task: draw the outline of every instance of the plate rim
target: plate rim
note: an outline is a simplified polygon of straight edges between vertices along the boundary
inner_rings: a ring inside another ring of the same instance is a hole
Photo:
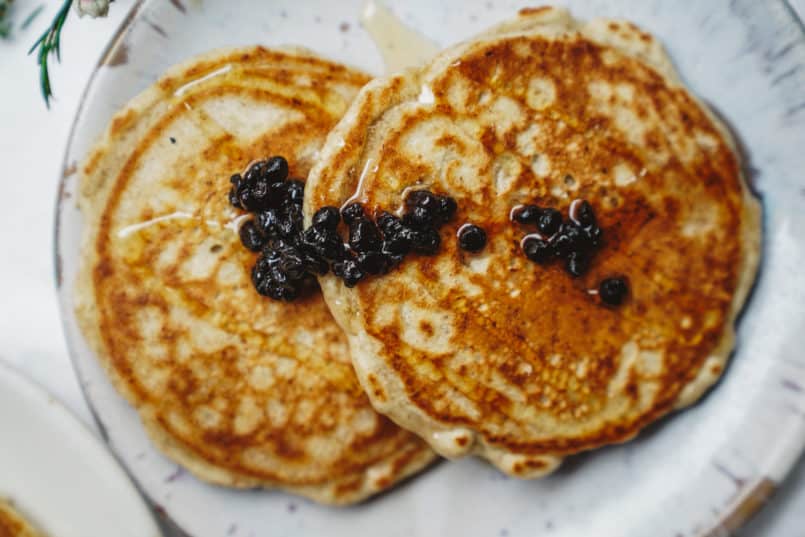
[[[9,388],[13,395],[27,401],[37,400],[36,406],[41,410],[46,407],[58,415],[54,418],[66,423],[71,432],[71,436],[78,437],[78,441],[86,447],[91,445],[96,451],[93,456],[101,455],[108,463],[109,471],[113,472],[115,480],[125,485],[127,491],[133,494],[132,499],[137,498],[136,504],[140,506],[142,512],[137,516],[146,524],[150,526],[149,533],[156,537],[161,535],[159,526],[153,511],[150,500],[137,485],[135,481],[109,444],[103,436],[99,437],[87,424],[77,417],[65,403],[47,390],[44,386],[7,361],[0,359],[0,384]],[[43,412],[35,411],[40,416]]]

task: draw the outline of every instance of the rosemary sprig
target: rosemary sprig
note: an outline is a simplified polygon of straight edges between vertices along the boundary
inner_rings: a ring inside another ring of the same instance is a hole
[[[32,23],[41,13],[44,10],[45,6],[44,4],[41,4],[33,10],[26,18],[19,27],[23,30],[27,29]]]
[[[8,38],[11,32],[11,23],[7,20],[7,15],[10,9],[11,0],[0,0],[0,38]]]
[[[48,57],[51,53],[55,54],[56,60],[60,62],[60,42],[61,32],[69,13],[73,0],[65,0],[48,29],[39,37],[29,51],[29,54],[33,53],[38,47],[37,60],[40,71],[40,83],[41,91],[47,107],[49,108],[50,99],[53,95],[48,69]]]

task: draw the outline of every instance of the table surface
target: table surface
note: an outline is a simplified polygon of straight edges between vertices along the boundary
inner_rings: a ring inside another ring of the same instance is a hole
[[[56,97],[49,111],[44,105],[38,87],[38,72],[33,58],[26,55],[28,48],[58,8],[52,1],[27,30],[16,28],[10,41],[0,40],[0,70],[3,82],[3,97],[0,101],[0,155],[5,165],[0,187],[0,241],[4,258],[0,264],[0,360],[8,362],[48,389],[94,430],[95,426],[73,371],[63,336],[53,279],[53,215],[58,181],[61,176],[62,157],[70,127],[85,85],[104,47],[134,1],[119,0],[113,4],[109,18],[100,20],[78,19],[73,16],[63,32],[62,64],[51,67],[51,77]],[[803,458],[767,507],[740,532],[739,536],[788,537],[805,536],[805,462]],[[21,21],[40,4],[40,0],[17,0],[12,9],[12,20]],[[805,16],[805,0],[789,0],[793,9]]]

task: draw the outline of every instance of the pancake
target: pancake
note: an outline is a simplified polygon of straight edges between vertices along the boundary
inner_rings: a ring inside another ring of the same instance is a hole
[[[684,88],[659,42],[627,21],[576,21],[566,10],[547,7],[522,11],[518,18],[440,54],[428,65],[367,84],[328,139],[309,178],[305,201],[306,219],[319,207],[360,200],[368,213],[401,210],[406,194],[416,188],[453,196],[459,205],[456,217],[441,229],[442,246],[437,256],[411,256],[388,275],[367,280],[350,290],[330,274],[319,279],[328,305],[348,336],[356,371],[375,408],[424,438],[439,453],[450,458],[477,453],[513,477],[539,477],[553,470],[566,455],[630,439],[641,429],[667,413],[695,402],[723,373],[734,342],[734,323],[755,276],[759,250],[759,205],[746,188],[732,138],[711,112]],[[565,216],[576,199],[589,201],[603,231],[604,243],[581,278],[571,278],[560,262],[542,266],[526,259],[519,244],[528,229],[509,220],[511,210],[522,203],[557,208]],[[487,246],[476,255],[457,248],[456,232],[465,222],[480,225],[489,237]],[[608,277],[626,277],[630,291],[621,307],[605,306],[595,290]]]
[[[289,305],[258,296],[250,282],[250,270],[257,257],[240,244],[237,231],[243,215],[228,204],[229,177],[252,161],[277,154],[287,157],[292,177],[306,177],[327,134],[368,76],[303,51],[248,48],[216,51],[174,67],[120,111],[81,167],[81,209],[84,217],[83,262],[76,289],[76,311],[83,332],[116,387],[137,410],[148,434],[159,449],[203,480],[230,487],[278,487],[325,503],[344,504],[364,499],[424,467],[435,455],[419,438],[374,412],[352,369],[346,341],[319,293]]]
[[[21,514],[17,512],[11,504],[0,499],[0,537],[41,537],[41,535]]]

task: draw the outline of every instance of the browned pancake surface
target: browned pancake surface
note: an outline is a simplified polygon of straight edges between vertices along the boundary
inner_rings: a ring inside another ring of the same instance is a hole
[[[0,499],[0,537],[39,537],[40,534],[9,504]]]
[[[367,77],[360,73],[304,53],[254,48],[213,53],[176,68],[114,118],[107,134],[85,163],[82,207],[88,223],[85,266],[79,284],[78,312],[85,332],[118,387],[138,409],[147,428],[159,447],[204,479],[231,486],[279,486],[331,504],[356,501],[385,488],[426,464],[434,456],[423,442],[374,412],[353,373],[346,342],[319,293],[289,305],[258,296],[249,279],[256,256],[241,245],[236,230],[242,214],[228,205],[229,176],[255,159],[281,154],[288,159],[292,177],[305,178],[326,135]]]
[[[555,466],[559,456],[629,439],[640,429],[676,407],[691,403],[720,375],[732,345],[732,324],[755,272],[758,233],[757,204],[748,195],[727,133],[677,81],[654,38],[627,23],[602,21],[581,25],[563,10],[525,12],[521,28],[448,51],[423,70],[372,83],[360,95],[325,147],[323,160],[311,176],[306,199],[307,212],[324,205],[339,205],[355,194],[371,210],[399,208],[407,188],[425,188],[457,198],[459,210],[453,223],[442,228],[442,249],[436,257],[409,257],[396,271],[348,290],[329,275],[321,283],[335,316],[349,334],[358,375],[377,408],[428,440],[436,450],[451,457],[470,452],[483,454],[508,473],[521,476],[541,475]],[[509,221],[510,209],[525,202],[567,210],[573,199],[589,200],[604,231],[605,243],[585,276],[572,279],[558,263],[543,267],[526,260],[518,244],[527,229]],[[631,292],[619,308],[604,307],[593,292],[604,277],[626,276]],[[490,242],[479,255],[460,251],[455,237],[458,227],[469,222],[482,226]]]

